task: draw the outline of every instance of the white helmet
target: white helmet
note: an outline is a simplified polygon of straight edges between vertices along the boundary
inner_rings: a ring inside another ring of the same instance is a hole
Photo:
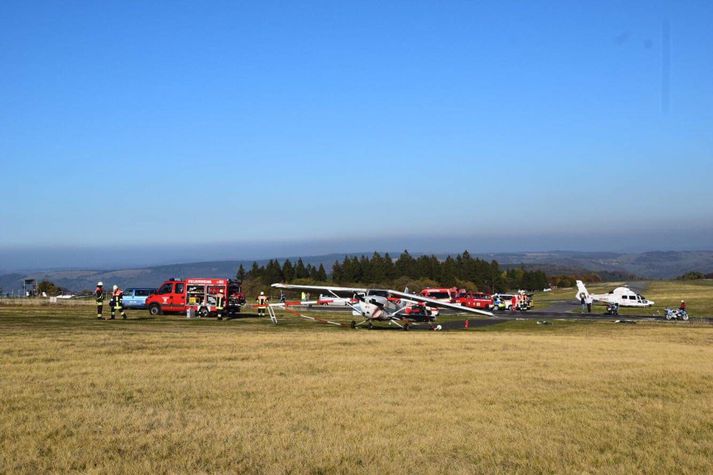
[[[103,282],[99,281],[97,284],[98,287],[102,287],[103,286]]]
[[[118,289],[118,285],[114,284],[113,286],[113,290],[117,290]]]
[[[264,295],[264,292],[262,291],[261,290],[260,295]]]

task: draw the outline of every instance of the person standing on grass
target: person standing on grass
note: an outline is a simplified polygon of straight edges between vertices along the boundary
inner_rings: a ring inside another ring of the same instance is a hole
[[[103,306],[105,298],[105,293],[103,288],[103,284],[100,280],[97,284],[94,295],[95,295],[95,299],[97,308],[97,319],[103,320]]]
[[[591,295],[587,295],[585,298],[585,302],[587,307],[587,313],[591,313],[592,311],[592,309],[593,299]]]
[[[586,305],[586,298],[584,293],[580,294],[581,313],[585,313]]]
[[[225,306],[225,299],[223,294],[222,293],[218,293],[216,297],[216,309],[218,320],[222,320],[223,318],[223,314]]]
[[[256,300],[258,304],[258,316],[265,316],[265,307],[268,305],[269,301],[269,297],[265,295],[263,291],[261,291],[259,296],[258,296]]]
[[[113,285],[112,297],[110,301],[111,313],[110,319],[113,320],[115,319],[115,312],[119,312],[123,320],[127,318],[123,305],[123,290],[118,287],[118,285]]]

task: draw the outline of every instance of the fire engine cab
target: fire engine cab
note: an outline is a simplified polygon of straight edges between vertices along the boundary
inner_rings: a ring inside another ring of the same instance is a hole
[[[241,289],[241,282],[236,280],[216,278],[189,278],[187,279],[171,279],[163,283],[158,290],[146,299],[146,305],[151,315],[160,315],[166,313],[178,312],[183,313],[192,308],[197,310],[200,316],[205,317],[216,314],[218,309],[219,298],[223,299],[223,316],[231,316],[240,312],[240,308],[246,301]]]

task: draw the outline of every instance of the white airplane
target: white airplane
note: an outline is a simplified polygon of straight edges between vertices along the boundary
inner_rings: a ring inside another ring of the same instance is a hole
[[[372,328],[375,321],[392,323],[407,331],[410,325],[416,323],[427,323],[433,330],[440,330],[440,325],[435,325],[436,312],[430,310],[428,307],[453,309],[462,312],[474,313],[479,315],[494,316],[491,312],[476,309],[394,290],[322,286],[298,285],[275,283],[271,287],[289,290],[307,290],[328,293],[338,298],[340,294],[353,296],[358,302],[347,304],[352,310],[352,315],[363,317],[361,322],[351,321],[351,327],[355,328],[362,325]],[[286,308],[285,304],[273,304],[270,306]],[[422,311],[414,312],[416,306],[421,307]],[[327,321],[325,323],[336,323]]]
[[[576,281],[578,290],[576,296],[578,300],[584,297],[590,296],[594,301],[603,304],[617,304],[621,307],[648,307],[653,306],[655,302],[648,300],[640,294],[636,293],[627,287],[618,287],[606,294],[590,294],[581,280]]]

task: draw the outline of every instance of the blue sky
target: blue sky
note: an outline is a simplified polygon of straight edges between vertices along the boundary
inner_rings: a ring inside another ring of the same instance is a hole
[[[0,156],[4,186],[0,187],[0,250],[156,248],[232,242],[235,256],[261,242],[280,242],[281,249],[312,242],[329,242],[328,252],[356,245],[373,248],[417,240],[424,251],[439,251],[456,237],[479,251],[608,247],[713,248],[713,3],[702,1],[660,2],[232,2],[55,2],[3,1],[0,5]],[[658,233],[678,228],[682,234],[669,242]],[[668,24],[669,47],[664,42],[664,24]]]

